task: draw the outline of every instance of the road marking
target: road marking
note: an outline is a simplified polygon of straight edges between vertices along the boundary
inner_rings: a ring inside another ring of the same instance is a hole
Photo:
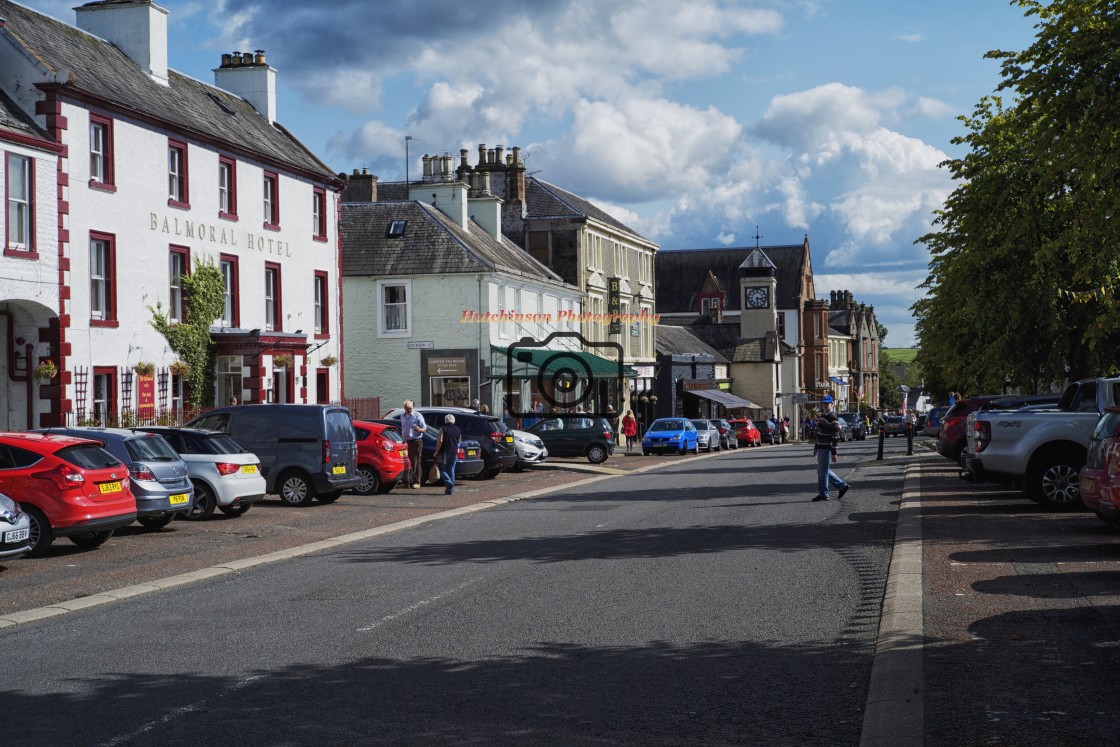
[[[402,617],[410,614],[445,597],[452,595],[475,583],[482,580],[482,577],[477,577],[463,583],[458,586],[412,604],[394,613],[387,615],[370,625],[358,629],[357,632],[367,632],[373,630]]]

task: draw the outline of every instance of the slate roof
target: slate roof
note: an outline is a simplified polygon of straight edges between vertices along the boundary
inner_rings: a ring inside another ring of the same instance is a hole
[[[644,237],[592,203],[566,190],[530,176],[526,181],[526,209],[528,218],[550,218],[559,217],[582,218],[593,218],[615,229],[628,234],[643,242],[649,242]]]
[[[337,175],[280,124],[271,124],[245,100],[221,89],[169,69],[167,86],[158,83],[115,46],[75,27],[7,0],[0,0],[0,15],[5,21],[4,33],[16,43],[21,45],[47,69],[44,80],[63,70],[70,72],[70,80],[62,85],[60,90],[86,94],[109,103],[114,111],[125,114],[131,113],[161,122],[170,130],[219,140],[269,163],[286,167],[332,183],[337,181]]]
[[[698,313],[695,297],[702,287],[708,272],[712,272],[727,293],[726,310],[740,310],[739,268],[756,247],[734,247],[728,248],[673,250],[659,250],[655,257],[656,299],[658,313]],[[807,249],[803,243],[794,245],[766,246],[760,248],[775,266],[777,309],[800,308],[800,269]]]
[[[730,322],[713,323],[710,318],[697,316],[687,324],[677,325],[661,323],[657,327],[656,334],[661,335],[663,330],[676,326],[687,331],[715,350],[729,362],[748,362],[773,361],[776,345],[784,358],[796,352],[794,348],[778,338],[776,331],[761,338],[739,338],[740,325],[738,321]],[[657,346],[660,353],[660,339]]]
[[[42,140],[48,143],[54,143],[49,134],[36,125],[32,119],[22,112],[16,104],[0,90],[0,138],[6,132],[25,137]]]
[[[344,203],[341,211],[342,276],[404,276],[465,273],[503,272],[551,283],[563,283],[562,278],[504,237],[500,241],[472,220],[468,232],[438,209],[418,201],[406,202]],[[404,234],[398,238],[389,238],[387,234],[390,223],[395,220],[407,220]]]
[[[667,355],[703,355],[712,356],[717,363],[727,363],[727,359],[717,350],[706,343],[686,327],[671,325],[657,325],[654,331],[656,352],[660,354]]]

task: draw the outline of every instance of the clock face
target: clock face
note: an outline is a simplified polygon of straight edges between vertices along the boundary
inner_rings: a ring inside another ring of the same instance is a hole
[[[747,288],[746,295],[747,308],[767,308],[769,304],[769,289],[763,287]]]

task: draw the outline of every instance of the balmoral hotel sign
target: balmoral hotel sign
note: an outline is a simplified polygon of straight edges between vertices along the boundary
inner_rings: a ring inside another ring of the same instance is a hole
[[[240,234],[232,229],[224,226],[165,216],[161,217],[155,213],[150,213],[150,227],[152,231],[192,240],[223,246],[252,249],[279,257],[291,257],[290,242],[247,232]]]

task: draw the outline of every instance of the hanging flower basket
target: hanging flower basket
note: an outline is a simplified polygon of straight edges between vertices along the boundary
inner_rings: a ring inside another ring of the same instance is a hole
[[[58,372],[57,365],[50,359],[45,359],[34,369],[33,374],[36,381],[41,382],[49,381],[54,379]]]
[[[338,362],[338,358],[331,354],[329,354],[321,358],[320,362],[322,366],[328,367],[333,366]]]
[[[173,376],[182,377],[187,377],[190,375],[191,369],[190,365],[182,361],[175,361],[170,366],[170,371]]]
[[[154,363],[146,361],[139,361],[132,367],[138,376],[148,376],[153,374],[155,369]]]
[[[278,354],[273,356],[273,364],[275,369],[276,368],[286,369],[292,366],[292,356],[289,354]]]

